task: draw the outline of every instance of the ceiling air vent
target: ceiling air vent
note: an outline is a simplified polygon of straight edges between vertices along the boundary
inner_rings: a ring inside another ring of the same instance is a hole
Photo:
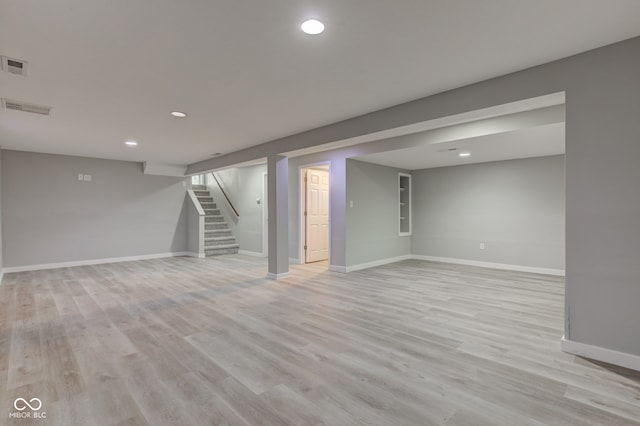
[[[12,100],[2,99],[2,106],[7,109],[32,113],[44,115],[50,115],[51,107],[44,106],[15,101]]]
[[[2,69],[7,72],[17,75],[27,76],[27,62],[17,59],[9,58],[2,55]]]

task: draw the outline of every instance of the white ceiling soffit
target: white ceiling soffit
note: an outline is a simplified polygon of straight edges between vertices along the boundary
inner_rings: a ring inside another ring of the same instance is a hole
[[[535,110],[521,112],[464,123],[417,133],[413,133],[376,141],[343,147],[327,152],[340,151],[340,155],[348,157],[361,158],[368,155],[431,145],[441,145],[447,142],[474,138],[508,132],[551,124],[564,123],[565,119],[565,105],[556,105]],[[383,158],[382,154],[374,158],[378,159]]]
[[[156,175],[178,177],[184,177],[187,167],[185,166],[179,166],[171,165],[160,163],[147,162],[143,162],[142,166],[143,168],[143,173],[149,175]]]
[[[289,157],[296,157],[360,144],[375,141],[394,138],[401,136],[415,134],[442,128],[456,128],[457,125],[485,120],[493,118],[535,110],[541,110],[552,106],[565,105],[565,92],[558,92],[537,97],[462,113],[382,131],[299,150],[290,151],[283,154]],[[564,114],[561,119],[564,120]]]
[[[565,154],[565,123],[556,123],[504,132],[432,144],[425,144],[405,149],[371,154],[353,158],[358,160],[408,170],[413,170],[505,160]],[[460,152],[466,152],[472,154],[467,157],[459,157]]]
[[[207,159],[212,152],[228,153],[423,97],[551,61],[640,35],[640,0],[538,0],[534,1],[422,0],[372,1],[368,0],[286,1],[243,0],[191,1],[146,0],[126,1],[64,0],[50,1],[4,0],[0,2],[0,55],[28,61],[27,77],[0,71],[0,97],[54,107],[51,117],[0,109],[0,138],[3,148],[167,164],[188,164]],[[319,36],[309,36],[300,31],[300,22],[311,17],[323,20],[327,29]],[[127,149],[122,142],[132,138],[140,143],[137,149]],[[181,119],[168,115],[175,110],[189,114]]]

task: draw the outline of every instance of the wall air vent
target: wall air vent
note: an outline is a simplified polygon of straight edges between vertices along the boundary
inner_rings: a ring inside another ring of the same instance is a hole
[[[50,107],[38,105],[15,101],[6,99],[2,99],[2,107],[11,110],[21,111],[26,112],[49,116],[52,108]]]
[[[11,73],[16,75],[27,76],[27,62],[17,59],[9,58],[2,55],[2,67],[3,71]]]

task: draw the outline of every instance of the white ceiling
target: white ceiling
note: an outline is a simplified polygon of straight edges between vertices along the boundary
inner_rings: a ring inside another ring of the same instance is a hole
[[[565,123],[555,123],[541,126],[524,128],[512,131],[435,143],[428,143],[418,146],[405,149],[383,152],[358,157],[354,159],[407,170],[412,170],[505,160],[564,154],[565,150]],[[460,152],[471,153],[469,157],[459,157]],[[448,151],[455,147],[456,151]]]
[[[628,38],[640,35],[640,0],[542,0],[530,1],[494,0],[399,0],[391,2],[364,0],[274,0],[195,0],[184,2],[170,0],[102,1],[92,0],[3,0],[0,4],[0,54],[29,61],[29,76],[23,77],[0,73],[0,97],[54,107],[51,118],[0,109],[0,144],[2,148],[184,165],[207,158],[214,152],[226,153],[438,92],[546,62]],[[325,21],[326,32],[316,38],[299,32],[300,21],[311,16]],[[168,115],[173,109],[188,112],[187,119],[177,119]],[[130,150],[122,144],[127,139],[138,139],[140,147]]]

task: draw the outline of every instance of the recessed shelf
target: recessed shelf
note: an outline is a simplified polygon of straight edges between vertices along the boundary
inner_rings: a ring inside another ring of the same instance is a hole
[[[411,235],[411,175],[404,173],[398,173],[398,216],[399,236],[407,236]]]

